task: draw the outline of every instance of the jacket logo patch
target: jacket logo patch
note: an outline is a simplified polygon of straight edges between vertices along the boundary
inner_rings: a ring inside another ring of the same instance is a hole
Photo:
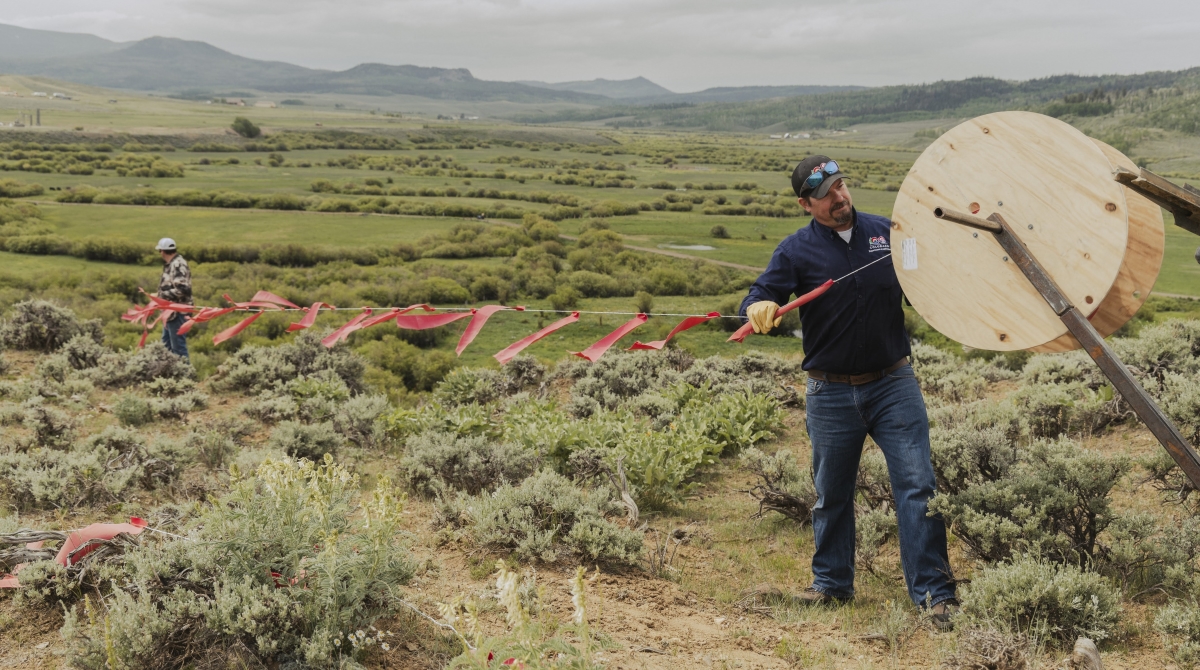
[[[883,236],[874,236],[869,238],[869,252],[873,252],[887,250],[891,250],[887,239]]]

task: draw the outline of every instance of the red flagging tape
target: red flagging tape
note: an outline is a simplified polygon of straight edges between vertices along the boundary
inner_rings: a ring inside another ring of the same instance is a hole
[[[647,314],[641,313],[586,349],[581,352],[568,352],[574,355],[585,359],[594,362],[604,355],[608,349],[624,336],[646,322],[648,318]]]
[[[264,290],[260,290],[251,299],[252,302],[266,302],[294,309],[301,309],[299,306],[275,294]]]
[[[431,313],[435,309],[425,304],[419,304],[400,309],[392,309],[382,314],[362,322],[355,330],[364,329],[392,320],[399,316],[415,310],[419,308]]]
[[[269,310],[284,310],[283,306],[275,302],[259,300],[253,300],[246,302],[236,302],[227,294],[223,294],[224,299],[233,305],[238,309],[243,310],[254,308]]]
[[[149,334],[160,322],[164,322],[171,317],[172,311],[168,310],[164,310],[154,322],[144,326],[143,333],[139,341],[138,347],[139,349],[143,348]]]
[[[235,311],[236,307],[221,308],[205,307],[195,314],[181,325],[178,332],[182,335],[190,331],[195,324],[205,322],[215,318]]]
[[[73,558],[76,563],[89,553],[100,546],[99,544],[89,547],[83,546],[93,540],[109,540],[122,532],[137,536],[147,525],[143,519],[131,516],[129,524],[114,524],[98,523],[70,533],[60,549],[54,560],[64,567],[69,567],[72,559],[71,554],[81,547],[85,547],[76,553]],[[0,580],[0,588],[19,588],[20,584],[16,575],[26,564],[19,564],[13,567],[13,574],[3,576]],[[32,542],[25,546],[30,549],[40,549],[45,542]]]
[[[328,348],[335,346],[340,341],[344,341],[351,333],[360,328],[360,324],[366,319],[372,315],[372,309],[364,307],[361,313],[323,339],[322,344]]]
[[[669,332],[666,338],[662,340],[647,343],[635,342],[628,350],[660,350],[677,334],[687,330],[695,326],[720,316],[720,312],[711,312],[704,316],[693,316],[685,319]]]
[[[784,314],[812,301],[826,292],[833,286],[834,280],[830,279],[818,287],[780,308],[776,313],[778,316]],[[753,327],[751,323],[747,322],[732,335],[726,341],[742,342],[749,334],[753,333]]]
[[[537,341],[558,330],[579,320],[579,312],[573,312],[571,315],[557,321],[511,345],[493,356],[503,366],[523,350]]]
[[[247,327],[265,312],[257,312],[233,326],[219,333],[213,337],[213,341],[214,345],[224,342],[234,337]]]
[[[421,330],[436,328],[472,316],[472,312],[460,312],[458,313],[450,313],[430,315],[415,315],[411,316],[403,315],[396,317],[397,326],[402,329]]]
[[[306,310],[306,315],[300,321],[289,325],[287,332],[293,332],[306,329],[314,325],[316,317],[317,317],[321,308],[336,309],[335,307],[323,302],[316,302],[311,307]]]
[[[476,337],[487,321],[494,313],[508,309],[507,307],[500,305],[488,305],[472,311],[473,317],[464,331],[456,348],[456,355],[460,356],[465,349]]]

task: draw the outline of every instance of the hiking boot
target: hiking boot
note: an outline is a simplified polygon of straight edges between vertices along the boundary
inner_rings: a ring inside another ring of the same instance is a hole
[[[791,596],[793,602],[804,605],[818,605],[822,606],[836,604],[841,604],[849,602],[853,598],[849,597],[838,597],[827,594],[820,591],[810,585],[798,594]]]
[[[948,631],[953,629],[954,625],[954,618],[961,612],[961,608],[957,600],[953,599],[947,599],[932,606],[928,611],[930,619],[936,628],[941,631]]]

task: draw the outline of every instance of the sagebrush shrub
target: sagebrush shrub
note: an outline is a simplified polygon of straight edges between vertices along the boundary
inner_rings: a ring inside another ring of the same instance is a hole
[[[898,532],[898,522],[895,512],[891,509],[872,509],[856,516],[855,524],[856,538],[856,563],[859,568],[871,573],[875,572],[875,562],[883,545],[890,539],[896,536]]]
[[[1026,670],[1030,667],[1030,658],[1033,651],[1028,635],[991,627],[968,627],[959,631],[956,649],[943,662],[942,667],[946,670]]]
[[[1068,352],[1059,354],[1036,354],[1028,360],[1021,372],[1021,378],[1024,383],[1032,385],[1041,384],[1058,384],[1087,381],[1092,375],[1095,365],[1083,352]]]
[[[264,394],[242,406],[242,411],[247,415],[264,423],[272,424],[284,420],[293,420],[298,418],[300,409],[296,401],[291,396]]]
[[[197,390],[195,380],[185,377],[161,377],[144,384],[143,388],[152,395],[161,398],[172,398],[195,392]]]
[[[1002,428],[992,426],[979,428],[960,425],[946,428],[936,427],[930,430],[931,459],[937,481],[937,490],[946,496],[960,493],[973,485],[999,480],[1007,476],[1018,457],[1018,447]]]
[[[0,346],[19,350],[54,351],[78,335],[84,335],[98,342],[102,342],[101,324],[99,320],[80,321],[72,311],[44,300],[30,300],[16,303],[0,323]]]
[[[958,402],[980,398],[987,383],[1012,378],[1016,374],[991,359],[986,360],[977,358],[964,359],[936,347],[915,341],[912,346],[912,365],[923,390],[927,393],[952,401]]]
[[[552,470],[542,470],[516,485],[504,484],[491,493],[473,497],[460,493],[441,502],[436,523],[451,534],[460,536],[477,546],[492,551],[509,552],[519,559],[552,562],[570,555],[596,560],[633,563],[639,559],[642,546],[642,535],[611,522],[609,518],[623,515],[623,508],[607,488],[582,489]]]
[[[1174,320],[1143,328],[1135,338],[1117,338],[1112,342],[1114,351],[1124,364],[1138,376],[1142,384],[1151,390],[1162,385],[1165,373],[1188,374],[1200,371],[1200,322]]]
[[[66,361],[73,370],[85,370],[93,368],[99,365],[101,358],[112,351],[101,344],[89,334],[80,334],[73,337],[64,344],[58,352],[64,356]]]
[[[533,355],[522,354],[513,358],[500,369],[504,378],[505,392],[510,394],[540,386],[546,378],[547,370]]]
[[[1187,601],[1173,600],[1164,607],[1160,608],[1154,617],[1153,628],[1161,636],[1164,646],[1175,661],[1184,668],[1195,668],[1200,662],[1200,608],[1195,601]]]
[[[328,459],[319,467],[307,461],[267,461],[249,478],[234,470],[230,493],[205,505],[185,539],[158,537],[126,555],[122,579],[130,588],[114,590],[103,602],[104,612],[70,610],[62,632],[70,647],[70,663],[83,668],[131,667],[162,668],[182,667],[230,648],[245,648],[260,662],[325,668],[353,666],[365,650],[346,642],[346,635],[368,627],[396,607],[393,588],[410,580],[415,568],[406,549],[397,543],[402,505],[384,476],[373,492],[358,497],[358,479]]]
[[[155,341],[132,353],[112,352],[102,354],[96,366],[86,370],[87,377],[99,386],[110,388],[123,388],[139,384],[148,383],[160,378],[177,379],[191,379],[195,377],[195,370],[186,360],[169,351],[161,341]]]
[[[624,401],[651,390],[664,388],[680,380],[680,373],[692,366],[693,360],[689,353],[677,349],[658,351],[612,352],[619,355],[608,355],[587,367],[572,389],[573,396],[590,398],[606,409],[615,409]]]
[[[1011,630],[1047,636],[1060,642],[1071,643],[1079,636],[1099,641],[1115,636],[1121,609],[1119,592],[1103,577],[1071,565],[1055,564],[1022,556],[1011,563],[992,566],[980,572],[962,592],[963,612],[972,619]]]
[[[192,453],[194,459],[213,470],[220,469],[236,454],[239,448],[244,446],[244,438],[253,432],[253,424],[237,418],[226,418],[208,422],[185,437],[184,447]]]
[[[501,442],[493,442],[481,436],[461,436],[438,432],[426,432],[408,439],[405,445],[406,453],[400,464],[410,485],[417,492],[430,496],[443,494],[450,490],[462,491],[472,495],[492,490],[505,483],[516,484],[522,481],[537,469],[538,461],[536,454],[519,446]]]
[[[331,422],[308,425],[294,421],[282,421],[274,428],[268,440],[268,446],[281,450],[290,456],[297,458],[320,459],[327,454],[336,455],[343,441]]]
[[[179,457],[168,443],[147,446],[139,436],[122,428],[112,427],[66,450],[44,449],[0,454],[0,492],[19,509],[50,509],[102,502],[118,501],[134,487],[151,488],[171,480],[177,471]]]
[[[365,363],[363,358],[342,347],[327,348],[320,343],[321,335],[308,330],[276,346],[247,346],[234,353],[218,368],[213,380],[214,388],[254,393],[272,389],[278,384],[283,384],[302,376],[310,376],[322,371],[327,371],[339,377],[353,395],[365,391],[363,378]]]
[[[1094,556],[1098,538],[1115,516],[1111,506],[1111,490],[1130,468],[1130,460],[1120,457],[1110,458],[1081,448],[1067,439],[1054,442],[1039,441],[1019,451],[1019,460],[1000,478],[970,483],[960,491],[939,491],[928,505],[931,512],[942,514],[948,526],[976,559],[999,561],[1024,552],[1035,553],[1057,561],[1085,564]]]
[[[385,437],[384,430],[378,419],[391,409],[387,397],[379,395],[367,395],[363,394],[351,398],[338,406],[332,417],[335,429],[346,439],[362,448],[376,448]]]
[[[797,380],[803,373],[799,362],[756,351],[752,351],[733,358],[714,356],[698,360],[682,374],[682,380],[697,388],[706,385],[716,396],[742,390],[757,394],[768,395],[784,404],[791,405],[803,405],[803,394],[798,392],[795,385]]]
[[[1159,399],[1160,406],[1179,428],[1185,438],[1193,444],[1200,442],[1200,371],[1187,374],[1165,372],[1162,378],[1162,389]]]
[[[140,397],[130,394],[124,394],[113,405],[112,412],[121,424],[125,426],[139,426],[149,423],[155,419],[155,413],[148,401]]]
[[[500,372],[484,368],[458,368],[447,375],[435,388],[433,396],[436,401],[452,407],[474,403],[484,405],[496,401],[503,393],[504,378]]]
[[[188,413],[206,408],[208,404],[208,395],[196,391],[192,391],[180,396],[153,398],[148,401],[151,411],[155,416],[163,418],[183,419]]]
[[[68,447],[73,440],[78,421],[66,412],[46,404],[43,398],[36,396],[22,404],[23,413],[22,423],[25,428],[31,431],[34,445],[61,449]]]
[[[741,464],[759,478],[756,484],[749,492],[760,501],[757,516],[761,517],[766,510],[778,512],[802,524],[811,522],[813,510],[818,498],[811,470],[800,467],[792,453],[783,449],[770,456],[755,447],[744,450],[739,459]]]
[[[1161,516],[1146,512],[1126,512],[1116,516],[1102,537],[1094,566],[1098,571],[1114,580],[1125,593],[1145,593],[1156,589],[1181,594],[1195,593],[1200,585],[1200,519],[1190,514],[1178,521],[1163,523]]]

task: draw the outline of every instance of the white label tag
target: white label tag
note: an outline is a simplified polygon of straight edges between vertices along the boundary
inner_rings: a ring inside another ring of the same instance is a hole
[[[917,246],[915,238],[907,238],[902,241],[901,247],[902,253],[902,268],[905,270],[915,270],[918,268],[917,253]]]

